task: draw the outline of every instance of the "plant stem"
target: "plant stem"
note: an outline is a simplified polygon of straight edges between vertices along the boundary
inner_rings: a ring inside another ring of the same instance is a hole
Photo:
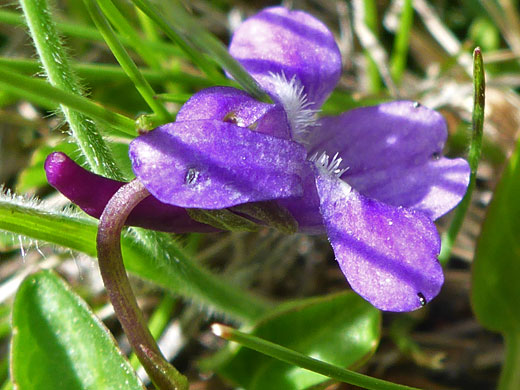
[[[414,10],[413,9],[412,0],[404,0],[402,5],[400,21],[397,33],[396,33],[390,64],[390,69],[392,77],[396,85],[400,84],[405,69],[410,38],[410,33],[413,23]]]
[[[285,362],[326,376],[335,380],[372,390],[418,390],[418,389],[378,379],[336,366],[307,356],[279,345],[220,324],[212,324],[212,330],[214,334],[227,340],[236,342],[245,347]]]
[[[172,389],[188,389],[187,379],[165,360],[148,328],[141,312],[138,306],[126,273],[121,252],[121,231],[128,216],[135,206],[148,196],[148,192],[139,180],[134,180],[119,189],[106,206],[100,219],[97,237],[97,248],[100,271],[108,294],[118,318],[137,356],[154,384],[161,390]]]
[[[31,77],[25,76],[11,70],[7,67],[0,65],[0,85],[3,89],[8,91],[30,101],[40,104],[44,107],[53,107],[49,104],[62,104],[70,108],[81,112],[95,120],[101,121],[127,135],[136,136],[135,123],[132,119],[108,110],[92,101],[84,97],[55,87],[43,80]]]
[[[153,313],[150,317],[147,327],[149,328],[151,333],[154,338],[159,338],[165,329],[169,322],[171,318],[172,313],[174,309],[176,301],[174,297],[170,293],[165,293],[161,301]],[[139,365],[139,361],[136,355],[132,354],[130,357],[130,364],[136,369]]]
[[[38,54],[48,79],[51,85],[61,90],[80,96],[82,92],[69,64],[69,60],[63,47],[57,32],[46,0],[20,0],[27,24]],[[122,178],[121,173],[107,146],[98,131],[95,124],[82,113],[71,109],[68,105],[61,104],[61,110],[69,125],[72,136],[89,165],[95,173],[118,179]]]
[[[134,84],[136,88],[149,106],[163,123],[172,122],[173,118],[169,112],[165,108],[160,101],[154,98],[155,92],[143,76],[118,39],[113,30],[97,5],[93,0],[83,0],[96,26],[103,36],[110,49],[123,69]]]
[[[450,226],[445,234],[443,234],[442,241],[441,252],[439,256],[439,260],[443,265],[447,263],[451,254],[452,249],[465,217],[467,211],[471,202],[472,193],[475,187],[478,166],[481,154],[483,131],[485,100],[485,78],[484,67],[481,50],[477,47],[474,51],[474,58],[473,69],[474,75],[474,101],[472,121],[472,136],[468,158],[471,171],[469,184],[466,194],[458,206]]]
[[[378,27],[377,6],[375,0],[363,0],[364,10],[364,22],[370,31],[371,30],[376,38],[378,34],[377,31]],[[380,92],[381,88],[381,79],[379,73],[378,67],[374,60],[369,53],[365,50],[365,56],[367,63],[367,72],[370,84],[370,92],[374,94]]]
[[[505,359],[502,368],[498,385],[498,390],[515,390],[520,388],[520,336],[517,332],[513,331],[504,335],[504,339],[506,350]]]

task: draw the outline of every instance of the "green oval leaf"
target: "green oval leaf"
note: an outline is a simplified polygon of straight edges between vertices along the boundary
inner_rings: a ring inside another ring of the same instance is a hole
[[[349,292],[301,301],[284,306],[258,323],[256,327],[249,333],[328,363],[343,367],[358,366],[368,358],[377,346],[380,336],[380,312],[357,295]],[[292,390],[303,389],[327,380],[324,376],[296,367],[245,348],[241,348],[218,370],[222,375],[237,384],[249,390],[262,390],[277,389]]]
[[[488,210],[477,245],[475,259],[473,264],[472,287],[471,297],[474,311],[479,321],[486,327],[492,330],[508,333],[520,331],[520,213],[520,203],[519,199],[520,189],[520,141],[502,176]]]
[[[54,390],[99,389],[144,390],[130,365],[115,345],[114,340],[100,320],[96,318],[86,304],[58,277],[51,271],[43,271],[26,278],[16,295],[13,310],[13,336],[11,352],[12,379],[18,390]]]

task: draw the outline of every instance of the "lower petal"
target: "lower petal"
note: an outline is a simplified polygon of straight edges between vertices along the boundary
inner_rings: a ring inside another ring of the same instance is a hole
[[[316,168],[316,182],[318,194],[320,198],[320,208],[329,239],[340,267],[353,289],[377,308],[387,311],[411,311],[419,308],[432,299],[439,293],[444,280],[442,270],[437,258],[440,248],[440,240],[435,226],[431,220],[422,213],[401,207],[396,207],[365,197],[341,180]]]

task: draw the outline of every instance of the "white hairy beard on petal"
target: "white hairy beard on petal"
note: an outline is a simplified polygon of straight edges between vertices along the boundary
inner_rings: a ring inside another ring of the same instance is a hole
[[[319,153],[317,152],[309,158],[309,161],[314,162],[318,169],[336,177],[340,178],[349,168],[339,168],[343,160],[337,152],[330,160],[329,155],[325,152]]]
[[[317,114],[320,110],[311,109],[313,102],[309,102],[303,86],[295,74],[289,81],[283,72],[275,74],[270,72],[271,80],[276,96],[284,108],[290,125],[293,139],[302,144],[306,144],[307,135],[310,128],[317,125]]]

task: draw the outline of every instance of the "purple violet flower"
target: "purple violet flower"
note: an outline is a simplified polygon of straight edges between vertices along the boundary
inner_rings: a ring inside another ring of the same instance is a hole
[[[134,210],[128,223],[169,231],[203,230],[203,225],[190,220],[182,208],[218,209],[255,201],[275,200],[288,209],[299,224],[299,231],[310,233],[327,233],[340,267],[353,289],[376,307],[389,311],[409,311],[418,309],[437,295],[443,283],[442,269],[437,259],[440,249],[440,240],[433,221],[451,210],[462,198],[468,185],[470,169],[465,159],[446,159],[440,155],[447,136],[446,125],[441,115],[414,102],[400,101],[352,110],[335,117],[317,117],[318,110],[339,81],[341,69],[340,53],[331,33],[322,23],[307,13],[277,7],[266,9],[246,20],[234,33],[229,51],[271,96],[275,104],[258,102],[243,91],[227,87],[208,88],[194,95],[180,110],[175,121],[135,139],[130,146],[130,156],[135,174],[153,196]],[[90,214],[97,216],[118,184],[87,172],[58,154],[49,156],[46,167],[50,183]],[[69,169],[76,170],[73,178],[64,178]],[[147,209],[157,212],[146,214]]]

